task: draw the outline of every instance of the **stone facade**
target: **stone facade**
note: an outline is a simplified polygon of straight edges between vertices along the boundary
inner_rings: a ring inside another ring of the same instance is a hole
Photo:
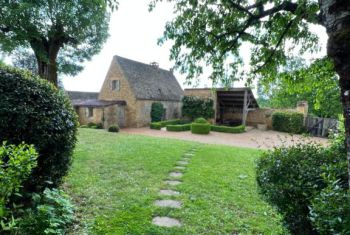
[[[149,125],[151,121],[151,115],[150,117],[152,103],[157,102],[161,102],[166,110],[166,114],[165,119],[173,119],[181,116],[181,99],[183,95],[183,91],[171,71],[164,70],[153,65],[145,64],[117,56],[114,56],[101,89],[96,100],[91,94],[77,94],[80,92],[71,92],[71,98],[79,116],[79,120],[82,125],[90,122],[101,123],[107,128],[111,125],[117,124],[121,127],[140,127]],[[90,118],[87,114],[88,107],[93,108],[93,114]],[[116,105],[112,102],[120,102]]]

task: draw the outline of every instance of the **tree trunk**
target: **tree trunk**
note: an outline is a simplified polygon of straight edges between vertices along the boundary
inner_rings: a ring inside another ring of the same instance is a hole
[[[57,87],[58,85],[57,66],[57,62],[56,60],[60,49],[62,45],[62,43],[58,43],[57,40],[50,40],[49,42],[37,41],[35,41],[31,42],[31,46],[35,54],[37,60],[38,66],[38,73],[40,77],[52,83]]]
[[[322,23],[326,27],[329,38],[328,40],[327,51],[329,57],[333,59],[336,71],[340,77],[341,99],[343,107],[343,113],[345,121],[345,129],[346,139],[345,143],[347,152],[349,179],[349,188],[350,186],[350,0],[319,0],[321,9]]]

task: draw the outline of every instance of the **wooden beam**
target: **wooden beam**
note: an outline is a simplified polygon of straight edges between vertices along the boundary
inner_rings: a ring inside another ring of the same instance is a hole
[[[247,110],[249,105],[248,104],[248,93],[246,89],[244,95],[243,108],[242,121],[242,125],[246,125],[247,113],[248,111]]]

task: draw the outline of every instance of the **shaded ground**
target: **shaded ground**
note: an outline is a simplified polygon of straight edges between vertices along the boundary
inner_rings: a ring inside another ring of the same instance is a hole
[[[216,132],[212,132],[208,135],[199,135],[193,134],[189,131],[183,132],[170,132],[163,130],[153,130],[147,127],[142,128],[130,128],[124,129],[120,132],[131,134],[148,135],[146,136],[161,137],[172,138],[177,139],[194,141],[202,143],[228,145],[242,147],[259,148],[266,149],[271,148],[275,146],[287,145],[291,145],[300,142],[304,143],[310,142],[314,142],[318,143],[322,145],[327,145],[329,141],[325,138],[311,137],[305,137],[301,135],[291,135],[291,134],[273,131],[261,131],[257,129],[251,129],[244,133],[236,134],[222,133]]]

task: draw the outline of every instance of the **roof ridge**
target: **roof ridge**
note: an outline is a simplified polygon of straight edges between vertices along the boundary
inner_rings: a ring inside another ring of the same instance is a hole
[[[114,56],[118,61],[118,57],[120,59],[127,60],[131,62],[140,64],[146,66],[153,68],[154,67],[150,64],[149,64],[142,62],[134,60],[124,57],[118,55],[114,55]],[[172,74],[173,73],[169,70],[159,67],[156,69],[162,70],[166,72],[168,72]]]

